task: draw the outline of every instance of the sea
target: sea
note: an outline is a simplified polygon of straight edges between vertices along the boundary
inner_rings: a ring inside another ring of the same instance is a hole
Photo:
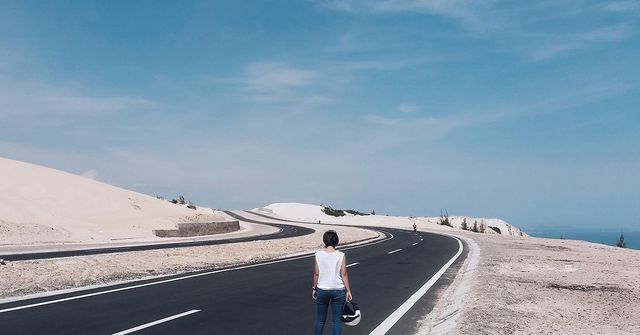
[[[581,240],[608,245],[615,246],[618,239],[621,233],[620,231],[599,231],[577,230],[542,230],[538,231],[525,232],[531,236],[547,238]],[[636,232],[622,232],[627,248],[636,249],[640,250],[640,231]]]

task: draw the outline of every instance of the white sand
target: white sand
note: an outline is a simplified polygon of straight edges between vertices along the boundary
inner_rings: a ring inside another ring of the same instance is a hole
[[[463,266],[451,287],[446,291],[432,313],[425,318],[420,334],[632,334],[640,334],[640,251],[613,247],[580,241],[533,238],[520,239],[487,235],[463,233],[463,237],[471,238],[479,245],[479,263]]]
[[[268,214],[273,214],[282,217],[294,218],[298,220],[316,222],[365,226],[379,226],[405,228],[412,227],[413,223],[416,223],[418,227],[433,227],[441,219],[438,217],[403,217],[380,215],[365,215],[363,216],[346,213],[345,216],[337,217],[328,215],[322,212],[322,206],[298,203],[276,203],[254,210]],[[464,218],[471,229],[475,221],[478,225],[483,224],[487,227],[484,232],[487,234],[498,234],[493,230],[488,227],[495,227],[499,229],[502,235],[521,236],[526,236],[528,235],[516,227],[500,219],[490,218],[477,218],[466,216],[450,216],[449,218],[454,228],[442,226],[442,231],[451,232],[459,231]]]
[[[178,221],[192,221],[194,216],[199,216],[199,220],[221,221],[223,219],[208,208],[189,209],[182,205],[177,205],[142,194],[108,185],[91,179],[36,165],[0,158],[0,245],[21,245],[39,243],[90,243],[132,239],[157,239],[152,233],[152,229],[173,229]]]

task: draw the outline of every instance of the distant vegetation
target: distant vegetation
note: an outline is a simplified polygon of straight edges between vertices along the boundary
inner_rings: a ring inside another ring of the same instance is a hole
[[[625,242],[623,233],[620,233],[620,237],[619,235],[618,239],[616,243],[616,246],[622,248],[626,248],[626,242]]]
[[[335,209],[330,206],[325,206],[322,208],[322,212],[328,215],[338,217],[344,216],[346,215],[344,211],[343,210]]]
[[[190,201],[187,201],[184,196],[181,195],[177,198],[179,199],[173,199],[167,200],[169,202],[173,204],[187,205],[187,209],[188,208],[195,210],[198,208]],[[162,200],[166,200],[164,196],[157,195],[156,198]]]
[[[469,230],[469,229],[466,218],[463,218],[463,221],[461,225],[461,229],[464,230]]]
[[[441,210],[440,218],[437,223],[440,225],[449,226],[449,227],[453,227],[450,221],[448,212],[445,209],[444,215],[442,211]]]
[[[479,225],[477,221],[478,220],[474,220],[474,223],[471,229],[472,232],[483,233],[484,233],[486,229],[486,225],[485,225],[483,220],[482,219]]]
[[[364,216],[369,215],[369,214],[357,211],[358,210],[347,210],[335,209],[330,206],[323,206],[322,208],[322,212],[328,215],[338,217],[345,216],[347,212],[348,213],[354,215],[360,216]]]

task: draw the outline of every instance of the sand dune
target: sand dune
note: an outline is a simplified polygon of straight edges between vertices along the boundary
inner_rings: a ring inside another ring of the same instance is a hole
[[[197,216],[211,216],[206,219],[223,221],[224,218],[213,215],[213,211],[208,208],[191,209],[146,195],[112,186],[101,182],[57,170],[0,157],[0,244],[5,245],[31,244],[36,243],[103,242],[126,239],[155,239],[152,229],[173,229],[177,222],[188,221]]]
[[[345,216],[337,217],[328,215],[322,212],[322,206],[299,203],[275,203],[255,210],[286,217],[316,222],[357,225],[370,226],[382,226],[406,228],[411,227],[414,222],[419,227],[431,226],[436,225],[440,218],[438,217],[401,217],[381,215],[365,215],[363,216],[346,213]],[[485,234],[498,234],[492,227],[497,228],[501,235],[518,236],[529,236],[518,228],[501,219],[489,218],[478,218],[466,216],[450,216],[449,218],[451,223],[454,228],[461,229],[462,222],[465,218],[469,229],[476,223],[486,225]]]

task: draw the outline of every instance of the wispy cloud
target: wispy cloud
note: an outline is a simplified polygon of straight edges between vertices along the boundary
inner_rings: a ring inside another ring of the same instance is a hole
[[[298,104],[303,102],[308,105],[316,105],[330,102],[331,98],[324,95],[320,92],[317,80],[320,74],[316,71],[307,69],[280,62],[260,61],[256,61],[245,66],[240,76],[229,81],[239,85],[243,90],[245,95],[252,101],[277,103]]]
[[[355,13],[399,13],[414,12],[445,16],[459,21],[472,30],[483,31],[496,24],[496,21],[485,20],[484,12],[488,9],[493,1],[479,0],[474,1],[470,0],[388,0],[380,1],[358,0],[332,0],[330,1],[318,1],[320,5],[331,9]]]
[[[604,7],[607,10],[613,12],[631,12],[635,11],[640,10],[640,0],[626,0],[624,1],[612,1],[605,4]]]
[[[422,113],[404,113],[366,114],[362,119],[370,125],[376,126],[383,131],[376,133],[377,140],[388,147],[428,137],[434,139],[444,137],[462,129],[481,127],[494,123],[560,113],[576,112],[582,106],[587,106],[597,102],[621,95],[638,88],[627,84],[606,80],[602,80],[579,87],[568,88],[564,90],[545,95],[544,99],[538,96],[520,97],[515,101],[505,101],[501,98],[494,101],[485,102],[483,107],[477,107],[477,103],[471,102],[466,106],[461,107],[459,111],[438,116],[426,115]]]
[[[396,108],[397,111],[401,113],[405,113],[408,114],[417,112],[419,109],[417,106],[410,104],[403,103],[403,104],[398,105]]]
[[[139,108],[147,108],[153,106],[153,102],[138,97],[116,96],[102,96],[85,93],[71,85],[50,85],[28,81],[15,81],[0,77],[0,105],[2,109],[0,113],[0,118],[4,118],[17,115],[23,116],[70,116],[74,117],[81,116],[93,117],[112,113],[130,111]]]
[[[312,71],[294,67],[282,63],[260,62],[248,64],[245,70],[246,81],[250,88],[259,91],[279,91],[299,87],[309,86],[312,82],[316,74]]]
[[[526,49],[526,51],[534,61],[543,61],[573,52],[577,50],[588,48],[601,43],[608,43],[624,41],[632,36],[632,31],[629,25],[625,24],[615,24],[617,25],[606,26],[575,34],[567,34],[554,36],[550,34],[537,37],[533,40],[540,40],[540,43]]]
[[[404,14],[421,14],[441,16],[458,22],[476,37],[509,41],[509,48],[520,53],[524,50],[527,57],[537,62],[563,56],[572,52],[607,42],[621,42],[629,39],[633,32],[630,24],[624,16],[595,21],[593,17],[603,17],[606,13],[617,14],[633,12],[640,8],[640,1],[634,0],[610,2],[604,5],[571,1],[521,3],[515,6],[505,1],[493,0],[470,1],[466,0],[389,0],[377,1],[355,0],[334,0],[317,2],[325,8],[357,14],[399,15]],[[340,44],[346,47],[352,46],[349,39]],[[610,22],[605,26],[596,26],[602,22]]]

